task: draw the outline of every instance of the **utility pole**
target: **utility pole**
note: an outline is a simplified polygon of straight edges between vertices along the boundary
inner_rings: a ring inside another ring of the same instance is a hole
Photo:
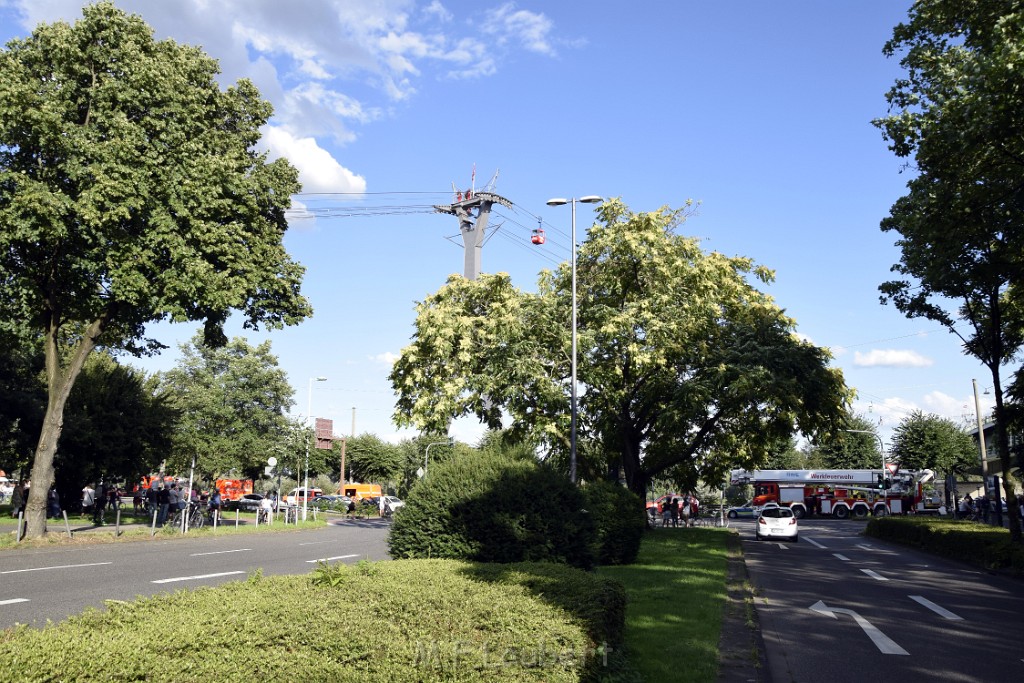
[[[465,193],[456,192],[456,202],[446,205],[433,205],[436,212],[454,215],[458,218],[460,231],[464,242],[464,278],[474,281],[481,271],[482,248],[492,206],[496,203],[507,208],[512,209],[512,202],[504,197],[488,191],[475,192],[468,189]]]

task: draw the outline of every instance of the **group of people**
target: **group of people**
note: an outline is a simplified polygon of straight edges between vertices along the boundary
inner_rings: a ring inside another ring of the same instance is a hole
[[[209,493],[194,488],[190,491],[176,483],[166,485],[156,484],[145,491],[144,499],[147,510],[156,512],[156,524],[162,526],[166,524],[176,511],[184,510],[190,502],[201,507],[205,507],[212,523],[218,517],[222,508],[222,497],[218,490],[214,489]]]
[[[671,526],[676,527],[681,525],[685,527],[694,525],[699,515],[699,501],[697,497],[687,493],[682,496],[674,496],[667,493],[662,506],[662,522],[665,527]]]
[[[91,514],[95,524],[102,523],[106,508],[115,509],[119,506],[123,492],[117,485],[107,484],[100,480],[99,484],[94,488],[90,482],[82,489],[81,504],[82,514]]]

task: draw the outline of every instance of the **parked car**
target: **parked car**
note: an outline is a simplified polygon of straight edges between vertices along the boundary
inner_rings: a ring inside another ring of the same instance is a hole
[[[768,504],[760,511],[755,528],[755,539],[760,540],[766,538],[790,539],[798,542],[798,521],[791,509],[773,504]]]
[[[742,505],[727,508],[727,515],[730,519],[743,518],[753,518],[757,515],[751,501],[748,501]]]
[[[392,512],[396,511],[396,510],[405,505],[404,501],[394,496],[388,495],[383,495],[384,504],[390,508]]]
[[[323,495],[313,499],[307,504],[311,507],[323,510],[330,509],[340,511],[346,511],[352,500],[347,496],[339,495]]]
[[[228,500],[224,502],[224,509],[227,511],[239,510],[245,512],[254,512],[258,510],[263,499],[264,495],[256,493],[243,494],[240,498],[232,500]]]

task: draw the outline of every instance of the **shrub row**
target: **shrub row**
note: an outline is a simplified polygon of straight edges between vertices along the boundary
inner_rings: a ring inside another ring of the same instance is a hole
[[[1008,571],[1016,575],[1024,575],[1024,546],[1012,542],[1006,529],[981,524],[931,517],[911,516],[907,517],[876,517],[869,520],[865,531],[866,535],[907,545],[941,556],[970,563],[987,569]]]
[[[258,574],[245,581],[109,605],[106,611],[93,610],[41,630],[21,627],[0,632],[0,681],[131,680],[184,682],[276,680],[499,681],[577,681],[602,679],[605,668],[603,643],[617,649],[623,634],[625,600],[623,588],[614,581],[567,567],[548,564],[477,565],[455,561],[431,560],[323,566],[311,575],[264,578]]]
[[[630,563],[635,559],[646,524],[641,501],[629,491],[609,483],[598,482],[581,489],[570,483],[564,474],[535,460],[531,454],[481,449],[432,466],[426,479],[414,487],[394,521],[389,537],[389,551],[394,558],[442,558],[501,563],[528,561],[549,561],[586,569],[596,564]]]

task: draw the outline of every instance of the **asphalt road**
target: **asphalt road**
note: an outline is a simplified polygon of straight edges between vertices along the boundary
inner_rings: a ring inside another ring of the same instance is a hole
[[[800,542],[754,541],[753,521],[744,520],[734,525],[740,530],[747,567],[754,588],[756,608],[766,650],[770,679],[774,683],[893,681],[934,683],[950,681],[1024,681],[1024,581],[989,573],[860,535],[864,522],[828,520],[801,520]]]
[[[58,621],[91,607],[103,608],[105,600],[125,600],[204,585],[213,585],[246,578],[250,572],[261,569],[264,575],[299,574],[311,571],[318,560],[351,563],[364,559],[376,561],[388,558],[385,540],[389,524],[386,520],[339,521],[319,530],[163,540],[34,549],[0,553],[0,629],[20,623],[42,626],[49,620]]]

